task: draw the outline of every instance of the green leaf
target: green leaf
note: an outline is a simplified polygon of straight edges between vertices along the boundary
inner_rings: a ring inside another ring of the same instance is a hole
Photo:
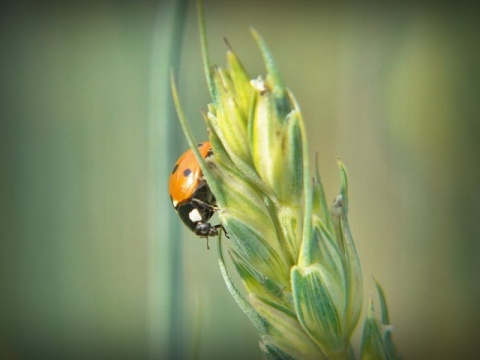
[[[278,176],[282,168],[282,160],[279,145],[282,141],[282,125],[275,112],[273,99],[268,92],[263,94],[257,94],[255,105],[253,112],[253,117],[250,121],[249,126],[249,144],[251,151],[254,165],[256,170],[264,182],[272,189],[275,194],[279,194],[279,180]]]
[[[303,221],[302,241],[299,253],[298,264],[305,266],[311,265],[312,259],[312,249],[313,245],[312,226],[313,194],[310,173],[308,151],[308,145],[305,127],[302,115],[297,101],[292,93],[288,92],[288,95],[295,111],[296,111],[298,119],[298,125],[300,132],[302,141],[302,156],[303,178],[303,198],[304,202]]]
[[[386,325],[390,323],[389,318],[385,295],[382,287],[376,278],[374,278],[375,284],[379,299],[380,304],[381,316],[381,320],[384,325]]]
[[[289,286],[289,277],[288,270],[289,268],[285,262],[270,244],[276,239],[276,235],[271,232],[266,232],[261,235],[247,224],[240,220],[244,216],[236,214],[224,213],[219,215],[221,220],[227,230],[229,235],[232,239],[236,239],[235,243],[235,250],[241,255],[243,259],[254,267],[266,277],[274,281],[282,286]],[[268,241],[269,235],[272,239]]]
[[[315,246],[311,248],[313,252],[312,257],[313,264],[321,266],[323,272],[328,273],[331,278],[338,284],[341,284],[342,292],[346,294],[345,279],[345,274],[342,256],[337,245],[333,239],[329,239],[321,228],[317,226],[314,230],[313,236]]]
[[[346,320],[347,332],[350,334],[354,329],[359,319],[363,302],[363,282],[360,261],[358,257],[348,222],[348,186],[346,170],[342,162],[338,161],[341,178],[341,186],[340,193],[335,202],[332,209],[333,221],[336,232],[337,242],[343,254],[345,274],[345,279],[347,299],[346,308]]]
[[[238,105],[235,99],[235,87],[231,80],[230,75],[226,70],[218,68],[214,73],[214,83],[216,90],[219,95],[218,100],[215,104],[216,108],[216,120],[214,124],[218,136],[221,140],[225,149],[234,162],[241,162],[252,168],[252,160],[250,150],[248,145],[249,141],[247,130],[248,117],[249,113],[249,109],[241,109]]]
[[[303,145],[301,131],[299,121],[300,121],[298,111],[294,110],[288,114],[282,133],[281,145],[280,145],[282,164],[278,166],[275,177],[279,183],[278,190],[278,196],[281,202],[292,206],[301,204],[303,191]]]
[[[221,273],[229,291],[234,299],[242,310],[252,322],[260,335],[267,333],[267,325],[265,321],[260,317],[258,313],[252,305],[244,299],[244,298],[238,290],[232,280],[225,265],[222,248],[221,235],[218,238],[218,259]]]
[[[302,229],[302,213],[301,215],[302,207],[293,205],[289,206],[286,204],[275,208],[275,215],[278,220],[278,224],[280,229],[277,233],[279,243],[281,250],[287,254],[286,256],[289,260],[290,266],[293,266],[297,261],[299,254],[302,237],[301,239]]]
[[[243,281],[245,287],[249,293],[253,293],[260,297],[262,297],[282,306],[289,306],[290,301],[286,294],[287,289],[281,284],[277,283],[260,272],[247,261],[233,248],[230,253],[233,262],[239,275]]]
[[[382,335],[381,325],[379,323],[375,318],[374,311],[373,302],[371,299],[367,317],[364,322],[363,335],[361,349],[361,360],[384,360],[388,359],[387,351]]]
[[[361,359],[377,359],[398,360],[399,358],[392,340],[392,328],[389,322],[388,311],[384,292],[379,282],[374,278],[379,300],[381,317],[381,321],[377,320],[374,310],[373,301],[370,299],[369,311],[364,323],[364,327],[361,351]]]
[[[297,316],[303,328],[309,335],[312,340],[320,347],[326,355],[344,353],[348,347],[348,340],[345,336],[342,321],[342,314],[339,314],[337,307],[341,302],[340,290],[332,291],[335,284],[329,281],[319,265],[313,265],[303,268],[297,266],[293,267],[291,273],[293,298]]]
[[[323,355],[320,348],[315,345],[304,332],[302,328],[294,316],[282,311],[276,307],[272,306],[253,295],[250,295],[250,302],[269,325],[269,334],[261,337],[265,346],[274,346],[282,352],[295,359],[322,359]]]
[[[335,232],[329,206],[327,204],[326,198],[323,186],[321,182],[318,165],[318,153],[315,160],[315,176],[313,190],[313,194],[314,199],[313,202],[313,212],[325,225],[324,227],[326,232],[329,233],[329,237],[331,238],[334,236]]]
[[[241,118],[247,121],[249,117],[249,113],[253,102],[254,90],[250,82],[250,78],[247,73],[243,66],[234,52],[230,48],[230,51],[227,51],[227,59],[229,68],[229,72],[231,77],[234,88],[235,93],[234,98],[241,112],[243,113]]]
[[[290,102],[288,98],[287,92],[282,79],[277,65],[266,43],[256,30],[252,28],[251,30],[252,34],[256,41],[262,55],[266,68],[267,72],[266,87],[271,90],[271,91],[275,105],[275,110],[279,119],[284,119],[291,110]]]
[[[380,305],[381,321],[384,327],[384,340],[388,355],[389,359],[398,359],[399,357],[398,355],[392,339],[392,329],[389,318],[388,311],[385,294],[383,289],[378,280],[374,278],[375,284],[377,291]]]
[[[274,337],[269,337],[268,343],[267,344],[261,343],[260,346],[262,350],[265,354],[267,359],[272,360],[295,360],[295,358],[290,356],[289,354],[281,350],[279,347],[275,346],[276,343],[284,343],[286,342],[282,339],[278,339]],[[284,346],[279,345],[283,348]],[[288,341],[286,345],[288,346]]]
[[[216,91],[214,85],[212,76],[210,62],[210,58],[208,50],[208,45],[207,41],[205,20],[203,14],[203,0],[196,0],[197,8],[197,18],[199,25],[200,39],[204,69],[205,74],[207,81],[208,86],[212,99],[216,99],[217,97]]]

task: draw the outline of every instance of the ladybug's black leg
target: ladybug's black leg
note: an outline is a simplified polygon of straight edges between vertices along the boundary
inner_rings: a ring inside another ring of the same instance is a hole
[[[204,208],[209,209],[213,211],[217,211],[220,209],[216,206],[203,201],[196,198],[193,198],[192,197],[191,202],[193,202]]]
[[[230,239],[230,238],[226,230],[223,225],[219,224],[211,227],[213,228],[211,229],[215,229],[215,233],[217,233],[214,235],[218,235],[220,230],[222,230],[227,238]]]
[[[221,227],[223,230],[225,235],[229,240],[230,238],[230,237],[227,232],[225,228],[224,228],[222,224]]]

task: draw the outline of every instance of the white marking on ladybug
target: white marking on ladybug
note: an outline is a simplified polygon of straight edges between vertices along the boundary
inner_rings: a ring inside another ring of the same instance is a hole
[[[173,202],[174,209],[175,207],[176,209],[178,202],[177,200],[176,200],[171,201]]]
[[[202,217],[199,212],[198,209],[193,209],[189,214],[189,218],[193,223],[200,222],[202,219]]]

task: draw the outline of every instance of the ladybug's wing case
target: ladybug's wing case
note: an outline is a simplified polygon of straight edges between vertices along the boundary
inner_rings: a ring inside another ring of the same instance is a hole
[[[181,161],[185,160],[183,155],[176,164],[170,177],[169,186],[169,191],[175,208],[178,204],[192,197],[195,190],[199,184],[199,179],[201,178],[202,174],[201,168],[195,163]],[[193,154],[184,154],[189,155],[193,156]]]
[[[191,198],[199,186],[202,181],[202,172],[193,152],[191,150],[187,150],[178,160],[173,169],[169,181],[169,192],[175,209],[181,203]],[[203,158],[208,157],[211,152],[211,147],[209,142],[199,144],[199,150]]]

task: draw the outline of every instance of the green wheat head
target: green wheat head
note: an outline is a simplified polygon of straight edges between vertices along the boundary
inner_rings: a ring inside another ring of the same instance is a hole
[[[349,359],[355,357],[349,341],[360,316],[363,300],[363,290],[361,268],[348,223],[348,194],[346,169],[342,163],[338,161],[341,180],[340,192],[332,206],[328,206],[317,168],[312,179],[310,173],[306,132],[300,109],[293,95],[285,86],[270,52],[264,41],[256,31],[251,30],[265,62],[267,72],[265,78],[251,79],[233,51],[227,50],[227,67],[210,67],[203,20],[199,10],[202,46],[207,79],[213,103],[209,104],[204,116],[214,154],[213,160],[203,160],[198,152],[195,141],[183,115],[174,82],[173,93],[180,119],[190,145],[201,165],[205,178],[217,200],[219,217],[230,238],[227,251],[220,237],[218,245],[220,269],[230,292],[238,304],[251,320],[260,334],[262,349],[269,359]],[[372,304],[365,323],[361,357],[367,359],[392,359],[396,357],[391,338],[383,292],[377,283],[382,311],[382,321],[376,320]],[[243,295],[231,279],[226,266],[224,255],[226,251],[230,257],[248,295]]]

